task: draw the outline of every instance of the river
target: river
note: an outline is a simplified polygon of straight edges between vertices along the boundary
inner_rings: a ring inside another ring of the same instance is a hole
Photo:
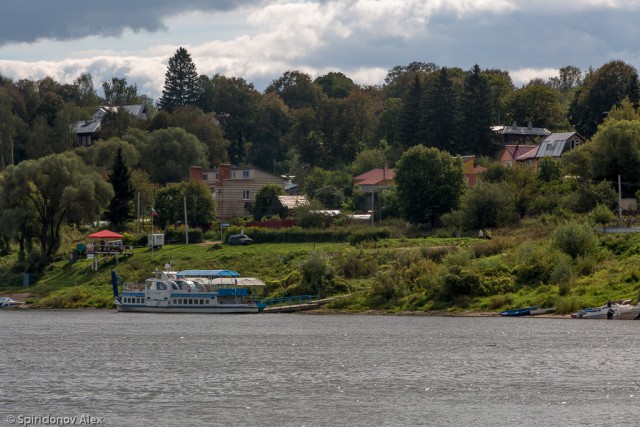
[[[569,425],[637,424],[640,413],[640,322],[566,319],[280,314],[240,315],[186,315],[119,313],[106,310],[26,310],[0,311],[0,425],[43,425],[44,417],[85,417],[106,426],[348,426]]]

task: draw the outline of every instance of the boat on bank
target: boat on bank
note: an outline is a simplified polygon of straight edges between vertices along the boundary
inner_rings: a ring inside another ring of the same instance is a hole
[[[634,306],[631,305],[629,300],[624,300],[626,301],[612,303],[611,301],[601,306],[597,307],[583,309],[571,315],[571,317],[585,319],[622,319],[637,318],[640,313],[640,307],[634,318],[632,316],[635,310],[631,310]]]
[[[10,297],[0,297],[0,308],[2,309],[6,309],[17,308],[25,304],[21,301],[17,301]]]
[[[532,314],[532,312],[538,309],[538,306],[533,306],[531,307],[522,308],[507,310],[505,310],[500,313],[500,316],[505,317],[514,317],[527,316]]]
[[[157,272],[143,283],[121,283],[121,293],[118,288],[120,284],[116,273],[112,270],[112,283],[116,308],[120,312],[221,314],[230,313],[258,313],[264,309],[264,304],[258,302],[258,294],[257,289],[265,285],[260,279],[243,277],[238,272],[231,270],[186,270],[178,272],[168,271]]]
[[[624,307],[614,312],[613,319],[620,320],[635,320],[640,318],[640,304],[634,306],[630,305],[628,307]]]

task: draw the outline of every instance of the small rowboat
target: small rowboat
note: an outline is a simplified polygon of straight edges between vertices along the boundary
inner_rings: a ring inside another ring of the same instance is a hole
[[[517,317],[531,315],[533,311],[538,309],[538,306],[533,306],[531,307],[514,309],[502,311],[499,316],[508,317]]]

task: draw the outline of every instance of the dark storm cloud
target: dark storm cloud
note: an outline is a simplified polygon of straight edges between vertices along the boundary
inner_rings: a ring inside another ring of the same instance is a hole
[[[42,39],[71,40],[94,35],[103,36],[117,36],[127,29],[152,32],[163,29],[163,19],[185,12],[194,11],[210,12],[231,10],[240,6],[258,2],[251,0],[111,0],[93,2],[76,0],[53,1],[49,0],[3,0],[0,6],[0,46],[10,43],[23,42],[30,43]]]

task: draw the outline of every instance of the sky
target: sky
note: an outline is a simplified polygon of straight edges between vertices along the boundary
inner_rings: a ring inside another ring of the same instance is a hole
[[[521,86],[536,77],[546,78],[557,75],[559,67],[573,65],[582,69],[597,68],[612,60],[622,60],[640,70],[640,0],[199,0],[112,0],[97,2],[74,0],[3,0],[0,12],[0,74],[15,80],[23,79],[38,80],[48,75],[60,83],[72,83],[81,73],[90,72],[96,89],[113,77],[126,78],[129,84],[137,84],[138,92],[157,100],[162,91],[169,58],[182,46],[188,50],[200,74],[243,78],[261,91],[288,70],[301,70],[314,78],[332,71],[341,72],[361,85],[381,85],[391,67],[418,61],[468,70],[476,63],[483,69],[495,68],[508,71],[516,85]]]

